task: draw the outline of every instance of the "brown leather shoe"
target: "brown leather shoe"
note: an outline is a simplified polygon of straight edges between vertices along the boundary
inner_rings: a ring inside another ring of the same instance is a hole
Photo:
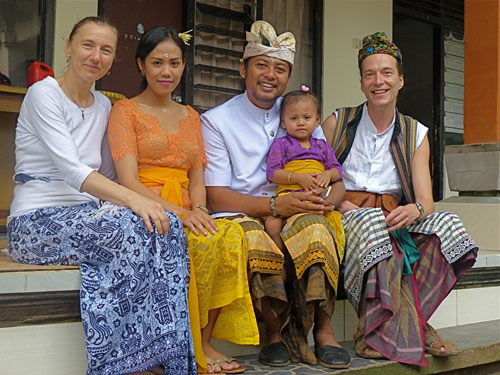
[[[355,351],[356,355],[363,358],[372,359],[385,359],[385,357],[377,351],[369,346],[364,339],[364,334],[358,330],[354,335],[353,338],[355,341]]]
[[[444,357],[456,355],[460,353],[461,351],[457,345],[448,341],[443,340],[443,338],[439,336],[437,332],[433,327],[427,323],[423,325],[423,329],[425,337],[425,348],[426,352],[434,356]]]

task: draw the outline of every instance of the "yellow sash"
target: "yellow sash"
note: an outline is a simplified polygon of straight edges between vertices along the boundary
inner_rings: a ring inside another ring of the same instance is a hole
[[[325,170],[325,166],[321,162],[311,159],[306,159],[302,160],[293,160],[285,165],[284,170],[290,172],[303,174],[308,173],[320,173]],[[304,190],[301,186],[297,184],[280,184],[277,189],[276,194],[277,195],[284,191],[292,190],[290,191]]]
[[[138,172],[140,182],[149,187],[159,186],[163,185],[161,191],[161,197],[165,200],[170,202],[180,207],[183,207],[182,193],[182,189],[187,190],[189,185],[189,179],[187,175],[187,170],[175,168],[162,168],[156,168],[140,169]]]
[[[175,168],[158,167],[160,168],[139,169],[138,173],[140,182],[149,187],[159,186],[163,185],[161,191],[161,198],[183,208],[182,189],[187,190],[189,185],[189,179],[187,175],[187,170]],[[200,369],[207,370],[207,366],[201,343],[201,327],[199,313],[198,295],[195,274],[190,252],[190,284],[188,294],[188,302],[190,321],[196,360]]]

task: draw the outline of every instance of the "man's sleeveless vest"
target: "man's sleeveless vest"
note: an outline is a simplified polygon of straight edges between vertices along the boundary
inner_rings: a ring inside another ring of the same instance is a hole
[[[403,192],[402,204],[414,203],[415,199],[413,190],[411,170],[412,162],[416,146],[416,137],[417,121],[410,117],[401,114],[396,110],[394,129],[390,144],[390,151],[394,161]],[[337,124],[333,137],[332,146],[335,151],[338,161],[342,164],[346,159],[351,149],[359,122],[360,122],[363,111],[363,104],[357,107],[346,107],[338,109]]]

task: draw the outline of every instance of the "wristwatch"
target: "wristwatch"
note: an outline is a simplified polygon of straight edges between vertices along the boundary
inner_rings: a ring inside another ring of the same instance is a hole
[[[423,208],[422,204],[421,204],[417,202],[415,202],[415,204],[418,209],[420,214],[418,218],[416,219],[419,220],[423,217],[423,216],[425,212],[424,208]]]

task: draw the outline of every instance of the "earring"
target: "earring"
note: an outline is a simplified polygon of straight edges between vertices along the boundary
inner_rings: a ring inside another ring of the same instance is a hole
[[[144,76],[145,74],[144,70],[141,70],[141,75]]]
[[[106,74],[108,76],[112,75],[111,74],[111,72],[109,69]]]

